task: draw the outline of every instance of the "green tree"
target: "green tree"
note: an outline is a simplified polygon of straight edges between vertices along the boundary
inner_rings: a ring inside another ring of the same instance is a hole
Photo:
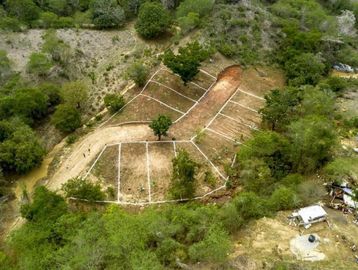
[[[185,85],[188,81],[192,80],[199,71],[200,63],[201,62],[208,58],[210,54],[210,50],[204,49],[196,40],[195,42],[189,43],[184,47],[180,47],[178,51],[179,52],[176,56],[172,50],[167,50],[164,54],[163,59],[163,63],[175,73],[179,75],[183,81]]]
[[[217,225],[212,225],[207,234],[202,241],[197,243],[193,245],[189,248],[189,255],[192,260],[197,261],[202,261],[216,263],[222,263],[226,261],[228,255],[231,250],[231,242],[228,233],[224,229]]]
[[[285,130],[286,126],[294,119],[295,119],[297,114],[297,110],[296,106],[301,102],[302,98],[302,94],[300,89],[292,87],[288,87],[281,90],[277,89],[270,91],[265,97],[266,102],[265,107],[260,110],[260,113],[262,116],[264,124],[268,125],[272,130],[276,130],[280,131]]]
[[[188,153],[184,150],[180,150],[177,155],[172,161],[173,165],[173,169],[172,180],[170,190],[171,194],[174,199],[189,199],[194,197],[196,188],[196,181],[195,177],[196,171],[198,165],[191,159]]]
[[[95,25],[100,28],[111,28],[116,27],[123,26],[124,23],[126,18],[125,13],[121,6],[119,6],[116,0],[94,0],[92,4],[92,20]]]
[[[152,2],[146,2],[141,5],[139,12],[137,21],[135,27],[138,33],[145,38],[149,38],[148,39],[157,37],[162,34],[167,30],[170,25],[170,16],[168,12],[163,7],[160,3]]]
[[[288,136],[290,140],[290,159],[293,164],[294,171],[305,173],[310,173],[321,166],[331,158],[337,139],[334,127],[331,121],[321,116],[311,115],[291,123],[288,129]]]
[[[185,0],[180,3],[180,4],[178,8],[177,7],[176,15],[178,18],[188,16],[189,13],[195,13],[202,17],[210,14],[215,2],[214,0]]]
[[[286,62],[284,66],[285,71],[287,79],[289,84],[294,86],[298,86],[306,84],[316,85],[320,80],[324,74],[326,70],[325,65],[320,57],[311,53],[304,53],[294,57]]]
[[[2,50],[0,50],[0,86],[3,84],[12,73],[10,62],[9,57],[8,59],[6,51]]]
[[[298,196],[294,190],[288,187],[284,187],[282,186],[278,188],[271,195],[269,204],[271,208],[272,211],[276,211],[293,209],[294,208],[298,206],[299,202]]]
[[[61,103],[62,99],[60,93],[60,87],[57,85],[50,83],[44,83],[40,85],[39,85],[38,89],[48,97],[48,105],[49,107],[53,107]]]
[[[58,129],[64,132],[72,132],[81,126],[81,116],[78,110],[66,104],[62,104],[57,107],[55,112],[52,117],[51,121],[55,126]]]
[[[9,14],[18,18],[18,19],[28,23],[39,18],[39,9],[34,3],[32,0],[7,0],[6,3]]]
[[[33,197],[33,202],[29,204],[26,204],[21,207],[21,215],[29,221],[34,222],[52,222],[67,212],[67,205],[64,199],[59,195],[54,192],[50,191],[44,186],[38,186],[35,190]]]
[[[158,140],[160,141],[162,136],[167,136],[167,133],[169,129],[172,124],[172,120],[168,116],[164,115],[159,115],[156,119],[152,120],[152,121],[149,126],[153,131],[155,136],[158,136]]]
[[[132,80],[136,83],[136,85],[140,87],[144,86],[145,83],[148,77],[149,72],[147,68],[143,64],[139,62],[135,62],[128,68],[127,73],[128,78]]]
[[[80,178],[74,178],[69,180],[64,184],[63,184],[62,188],[66,195],[66,197],[72,197],[80,199],[85,199],[93,202],[96,201],[101,201],[105,199],[105,193],[101,190],[101,186],[98,184],[94,184],[88,181],[84,180]]]
[[[29,61],[27,65],[27,69],[29,73],[34,74],[40,76],[44,76],[48,75],[49,72],[53,65],[52,61],[46,55],[42,53],[31,53]]]
[[[71,82],[68,82],[63,84],[61,91],[61,95],[63,99],[66,104],[78,109],[83,109],[85,106],[87,102],[88,96],[88,88],[87,86],[84,82],[80,81],[75,81]]]
[[[122,109],[125,104],[125,101],[123,96],[122,95],[112,94],[108,94],[104,97],[104,101],[105,105],[110,112],[113,113],[114,113]]]
[[[13,132],[9,131],[9,133],[4,141],[0,143],[0,165],[5,171],[10,172],[25,173],[29,171],[36,166],[40,164],[45,153],[44,149],[33,131],[27,126],[23,124],[19,124],[22,122],[13,122],[13,124],[19,125],[13,128]]]
[[[35,120],[39,120],[43,118],[43,117],[47,115],[48,103],[48,96],[36,88],[25,88],[23,89],[17,89],[13,97],[15,106],[13,110],[15,115],[22,117],[26,121],[31,124]]]

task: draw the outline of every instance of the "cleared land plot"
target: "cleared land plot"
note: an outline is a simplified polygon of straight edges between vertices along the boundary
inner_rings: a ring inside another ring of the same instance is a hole
[[[256,110],[264,106],[265,102],[265,100],[260,99],[239,91],[236,95],[233,96],[232,101],[238,102],[239,103]]]
[[[198,146],[219,170],[225,176],[224,166],[232,163],[232,159],[239,146],[235,145],[235,143],[208,130],[206,130],[202,136],[200,143],[197,143]]]
[[[172,172],[172,159],[175,157],[174,152],[173,143],[169,142],[170,143],[151,143],[148,145],[149,149],[149,162],[151,185],[151,192],[152,200],[157,201],[166,199],[170,185]]]
[[[177,143],[177,151],[183,149],[187,151],[192,159],[199,164],[197,171],[196,177],[197,181],[197,189],[196,196],[200,196],[204,195],[214,189],[224,184],[224,181],[205,158],[196,148],[192,143]]]
[[[179,77],[166,70],[162,69],[154,76],[153,81],[156,81],[165,85],[190,98],[196,100],[197,100],[204,94],[206,90],[194,85],[195,84],[189,83],[185,86],[182,81]]]
[[[241,120],[245,124],[251,126],[256,125],[254,126],[258,127],[261,121],[261,119],[260,114],[252,111],[239,105],[232,102],[229,102],[226,106],[222,111],[222,115],[223,114],[227,115],[239,121]]]
[[[217,132],[227,136],[233,139],[233,140],[238,139],[239,142],[242,142],[252,136],[251,135],[252,130],[247,126],[239,123],[221,115],[218,115],[216,119],[212,122],[209,128]]]
[[[108,146],[104,151],[92,170],[92,174],[97,177],[102,185],[106,188],[112,188],[115,193],[116,193],[117,189],[118,157],[118,146]],[[112,198],[108,198],[111,199],[115,199],[114,197]]]
[[[249,68],[244,70],[242,78],[242,83],[240,86],[243,90],[254,94],[262,97],[270,90],[276,88],[284,86],[285,79],[281,71],[270,67],[256,67],[254,68]]]
[[[131,102],[123,111],[116,114],[106,125],[116,125],[120,124],[124,122],[133,121],[149,121],[151,120],[160,114],[164,114],[169,116],[174,121],[179,118],[182,114],[175,111],[149,98],[143,96],[139,96]]]
[[[128,201],[147,201],[148,199],[147,167],[146,148],[144,143],[122,143],[121,149],[120,188],[121,195]]]
[[[194,77],[195,78],[191,81],[202,87],[208,89],[216,80],[216,79],[202,71],[201,71]]]
[[[157,99],[166,104],[180,111],[185,112],[188,110],[195,104],[195,100],[191,100],[178,94],[175,92],[165,87],[153,82],[150,82],[143,93],[144,94],[152,97]]]

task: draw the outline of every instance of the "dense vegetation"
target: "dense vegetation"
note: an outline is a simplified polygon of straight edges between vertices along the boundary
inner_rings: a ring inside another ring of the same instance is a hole
[[[129,213],[116,206],[105,208],[95,204],[70,203],[62,196],[43,187],[37,188],[31,201],[21,207],[21,214],[28,221],[9,238],[5,252],[0,252],[0,269],[173,269],[198,262],[215,264],[220,269],[229,269],[228,256],[233,247],[230,237],[251,220],[266,216],[274,216],[277,211],[290,209],[312,203],[325,192],[312,178],[316,173],[323,174],[329,181],[336,182],[350,179],[356,159],[340,147],[340,138],[352,136],[358,129],[358,117],[344,117],[337,109],[337,98],[358,87],[357,80],[329,76],[332,65],[340,62],[358,67],[358,57],[356,37],[358,9],[357,1],[341,0],[270,0],[254,1],[249,5],[234,0],[165,0],[161,1],[127,0],[69,1],[7,0],[0,2],[0,28],[12,31],[22,31],[26,28],[94,27],[99,29],[120,28],[131,20],[135,20],[135,29],[144,39],[171,38],[175,42],[196,28],[198,40],[204,40],[211,48],[205,48],[198,42],[190,42],[176,50],[169,49],[162,54],[163,63],[180,76],[185,84],[197,74],[201,62],[216,50],[243,65],[267,63],[280,67],[286,75],[287,86],[281,89],[274,89],[265,96],[266,106],[260,110],[263,120],[260,132],[254,133],[237,154],[236,162],[233,167],[226,166],[230,177],[226,188],[234,193],[232,201],[219,205],[192,203],[147,208],[139,213]],[[66,134],[75,130],[83,124],[82,114],[86,111],[89,87],[84,81],[71,77],[71,59],[75,57],[72,48],[57,37],[55,31],[46,31],[41,51],[31,54],[27,67],[28,78],[23,78],[11,69],[11,63],[5,51],[0,52],[0,198],[9,193],[6,175],[10,173],[25,173],[41,163],[45,150],[34,131],[41,121],[49,117],[55,127]],[[175,199],[195,197],[197,165],[186,151],[181,151],[173,161],[173,174],[169,194]],[[62,187],[66,198],[75,197],[92,202],[106,197],[100,186],[91,184],[81,179],[71,179]],[[139,86],[143,86],[148,77],[149,71],[144,63],[137,61],[129,69],[126,75]],[[161,115],[150,123],[150,127],[159,140],[166,135],[172,123],[169,117]],[[104,102],[111,114],[121,110],[125,104],[123,96],[106,95]],[[65,77],[61,84],[50,82],[50,75],[59,76]]]

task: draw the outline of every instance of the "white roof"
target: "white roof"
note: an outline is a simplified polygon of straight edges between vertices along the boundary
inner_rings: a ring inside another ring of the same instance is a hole
[[[309,223],[313,220],[319,218],[324,217],[328,214],[326,212],[321,206],[317,205],[313,205],[308,207],[302,208],[298,211],[299,216],[300,216],[305,224]]]

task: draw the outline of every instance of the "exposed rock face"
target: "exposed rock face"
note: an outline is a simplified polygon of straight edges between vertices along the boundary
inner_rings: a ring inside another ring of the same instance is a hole
[[[349,10],[344,10],[341,15],[337,17],[338,25],[339,29],[338,30],[341,35],[351,36],[355,36],[356,34],[355,26],[356,20],[355,16],[353,12]]]

